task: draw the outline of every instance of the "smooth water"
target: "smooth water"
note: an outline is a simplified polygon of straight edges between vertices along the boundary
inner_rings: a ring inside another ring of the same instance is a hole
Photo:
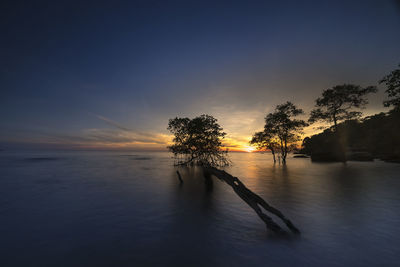
[[[400,266],[400,164],[391,164],[378,161],[370,162],[327,163],[323,164],[311,163],[309,159],[289,159],[287,165],[273,164],[269,155],[256,153],[231,153],[233,166],[225,169],[230,173],[240,178],[244,184],[286,214],[303,233],[299,238],[281,238],[267,232],[264,224],[250,208],[233,192],[232,188],[215,178],[212,184],[206,183],[199,168],[180,168],[184,183],[180,185],[173,162],[168,153],[106,152],[14,152],[1,151],[0,156],[0,266],[142,266],[146,265],[169,266],[392,266]]]

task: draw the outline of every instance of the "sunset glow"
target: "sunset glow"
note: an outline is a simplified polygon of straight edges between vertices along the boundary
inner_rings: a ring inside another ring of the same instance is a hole
[[[248,152],[252,152],[256,150],[256,148],[251,146],[246,146],[245,148],[244,146],[244,151]]]
[[[400,254],[399,208],[400,204],[400,0],[276,1],[184,1],[180,0],[158,1],[135,0],[129,1],[22,1],[4,0],[0,10],[1,47],[0,52],[0,236],[2,240],[0,266],[116,266],[211,266],[310,266],[399,266]]]
[[[333,25],[339,10],[331,13],[324,7],[322,13],[324,19],[314,24],[315,13],[301,15],[296,11],[302,4],[296,2],[292,9],[266,2],[256,8],[247,9],[232,3],[222,14],[214,13],[202,6],[190,10],[202,10],[204,18],[195,23],[197,18],[185,15],[185,8],[176,10],[167,4],[183,23],[173,22],[167,17],[155,15],[153,20],[145,13],[150,10],[163,13],[164,8],[156,9],[151,4],[142,10],[134,6],[112,9],[99,5],[99,10],[107,10],[109,18],[105,21],[100,12],[86,13],[73,9],[84,21],[61,19],[70,12],[55,7],[60,20],[50,24],[39,18],[26,24],[21,24],[11,15],[5,16],[5,21],[9,21],[4,45],[2,62],[5,72],[3,79],[1,105],[3,116],[0,132],[0,146],[9,147],[37,148],[165,150],[172,139],[166,125],[171,117],[195,117],[206,113],[216,118],[227,135],[222,144],[231,151],[255,151],[248,143],[254,133],[263,129],[265,116],[279,103],[290,100],[305,111],[305,121],[322,90],[344,82],[353,82],[363,85],[376,84],[379,79],[396,65],[400,54],[397,44],[399,36],[393,34],[397,29],[395,8],[387,4],[382,20],[377,20],[375,35],[371,37],[371,31],[365,31],[360,21],[364,18],[367,24],[377,11],[371,6],[362,12],[358,4],[347,20],[358,22],[349,28],[343,19]],[[369,102],[365,115],[386,111],[381,102],[385,99],[384,89],[380,89]],[[305,129],[302,138],[322,131],[314,126]],[[89,20],[94,24],[80,27],[74,24]],[[385,47],[385,53],[371,51],[371,47]],[[14,5],[10,10],[29,9],[31,7]],[[37,12],[29,10],[29,15],[41,14],[40,7],[36,5]],[[97,22],[102,31],[90,31]],[[280,10],[288,11],[283,17],[276,16]],[[61,31],[56,28],[71,27],[72,31]],[[288,18],[300,23],[292,27]],[[363,43],[369,46],[349,46],[354,43]],[[33,27],[25,30],[20,26],[29,24]],[[83,9],[91,10],[92,6],[81,5]],[[25,36],[26,42],[20,42],[20,36]],[[122,12],[129,9],[133,14]],[[336,29],[346,29],[342,33]],[[11,11],[6,14],[18,14]]]

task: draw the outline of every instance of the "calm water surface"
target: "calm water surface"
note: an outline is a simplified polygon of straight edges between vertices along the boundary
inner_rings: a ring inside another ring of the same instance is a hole
[[[267,232],[264,225],[254,212],[234,193],[230,187],[217,179],[211,184],[206,184],[198,168],[180,169],[185,184],[180,185],[169,153],[109,152],[13,152],[1,151],[0,156],[0,266],[141,266],[145,265],[172,266],[400,266],[400,164],[391,164],[378,161],[320,164],[312,163],[307,159],[289,159],[287,165],[272,164],[269,155],[254,153],[231,153],[234,165],[225,169],[239,178],[250,188],[286,214],[302,232],[301,238],[279,238]]]

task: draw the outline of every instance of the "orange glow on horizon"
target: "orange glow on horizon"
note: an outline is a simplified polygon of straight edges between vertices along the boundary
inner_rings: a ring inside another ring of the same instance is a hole
[[[245,151],[250,153],[256,150],[256,148],[252,146],[248,146],[244,147],[244,149]]]
[[[134,149],[153,151],[168,151],[167,146],[172,144],[173,135],[158,133],[152,133],[146,138],[140,135],[122,132],[120,136],[123,139],[132,139],[132,141],[113,141],[115,136],[119,137],[119,135],[114,134],[114,132],[110,134],[106,132],[107,135],[104,136],[104,140],[100,140],[96,139],[87,141],[71,141],[49,140],[33,140],[34,142],[51,146],[51,145],[56,147],[58,145],[63,148],[67,147],[74,149],[92,149],[127,150],[136,150]],[[237,135],[231,135],[223,139],[221,150],[227,150],[231,152],[245,152],[249,153],[262,151],[250,145],[251,136],[249,135],[235,134]],[[316,133],[316,130],[310,127],[305,131],[306,133],[300,138],[302,139],[306,136],[310,136]],[[296,145],[301,146],[301,141]]]

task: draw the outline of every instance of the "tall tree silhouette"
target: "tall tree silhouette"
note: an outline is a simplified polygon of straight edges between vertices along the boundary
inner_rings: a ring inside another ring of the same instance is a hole
[[[217,119],[209,115],[201,115],[193,119],[185,118],[178,118],[170,119],[167,128],[170,132],[174,134],[173,144],[167,148],[174,154],[178,165],[183,165],[194,164],[212,166],[224,166],[229,164],[229,161],[227,157],[227,150],[223,151],[222,148],[222,140],[226,134],[217,122]]]
[[[263,145],[263,143],[268,144],[275,143],[275,140],[277,140],[279,147],[283,163],[285,163],[287,155],[292,146],[290,145],[299,140],[302,129],[308,124],[303,120],[295,119],[293,118],[299,115],[304,114],[303,110],[298,108],[291,102],[286,102],[286,103],[276,106],[274,112],[268,114],[265,118],[265,122],[264,131],[261,133],[257,133],[254,135],[255,139],[255,144]]]
[[[387,107],[393,106],[395,110],[400,110],[400,69],[396,69],[382,79],[379,83],[383,83],[386,85],[387,89],[385,92],[388,94],[389,100],[384,101],[384,106]],[[400,68],[400,63],[399,66]]]
[[[359,111],[354,111],[354,107],[360,109],[365,107],[368,102],[366,98],[367,94],[377,92],[376,86],[369,86],[364,88],[360,86],[351,84],[336,85],[334,87],[323,91],[322,96],[316,99],[316,108],[311,111],[309,122],[313,123],[317,121],[324,121],[329,123],[333,123],[335,131],[337,130],[337,125],[340,121],[358,118],[363,114]]]

